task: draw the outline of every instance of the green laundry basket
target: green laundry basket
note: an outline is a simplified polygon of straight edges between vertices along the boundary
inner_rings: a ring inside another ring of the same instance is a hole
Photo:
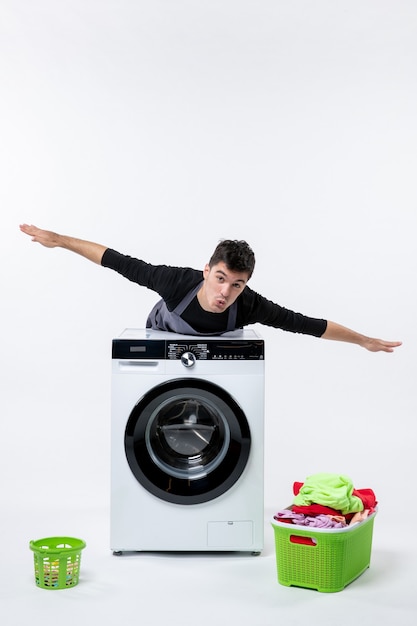
[[[296,586],[315,589],[321,592],[339,592],[360,575],[370,566],[373,530],[376,511],[365,520],[357,524],[340,529],[323,529],[292,524],[272,520],[275,537],[278,583],[287,586]]]
[[[83,540],[64,536],[57,537],[45,538],[34,541],[30,541],[30,548],[34,554],[35,580],[37,586],[44,589],[64,589],[73,587],[78,584],[79,578],[81,555],[81,551],[85,548],[86,544]]]

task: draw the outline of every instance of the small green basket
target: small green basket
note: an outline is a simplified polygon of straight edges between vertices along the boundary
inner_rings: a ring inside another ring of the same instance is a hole
[[[320,529],[271,520],[274,531],[278,580],[280,584],[287,586],[296,586],[314,589],[323,592],[336,592],[342,590],[368,568],[370,564],[374,518],[376,511],[364,521],[341,529]]]
[[[44,589],[66,589],[78,585],[81,559],[81,551],[85,548],[86,544],[83,540],[75,538],[61,536],[57,537],[45,538],[34,541],[32,540],[29,545],[34,554],[35,580],[37,586]]]

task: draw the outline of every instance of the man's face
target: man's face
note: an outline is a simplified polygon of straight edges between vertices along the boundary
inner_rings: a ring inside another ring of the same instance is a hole
[[[249,278],[248,272],[234,272],[228,269],[223,261],[211,267],[207,263],[203,272],[204,282],[197,296],[200,304],[205,311],[216,313],[221,313],[231,306],[231,305],[243,291]]]

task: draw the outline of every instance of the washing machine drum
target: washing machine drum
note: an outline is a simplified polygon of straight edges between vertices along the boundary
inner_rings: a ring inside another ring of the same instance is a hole
[[[154,387],[137,403],[129,417],[125,434],[125,448],[127,460],[134,475],[141,485],[154,495],[166,501],[186,505],[210,501],[229,490],[240,477],[248,461],[251,442],[249,424],[240,406],[223,388],[204,380],[196,379],[176,379]]]

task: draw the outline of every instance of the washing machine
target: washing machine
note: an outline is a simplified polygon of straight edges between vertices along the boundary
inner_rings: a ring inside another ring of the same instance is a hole
[[[112,344],[111,471],[111,548],[115,554],[134,551],[247,551],[257,554],[263,549],[264,512],[264,342],[254,329],[237,330],[217,337],[196,337],[146,329],[126,329]]]

